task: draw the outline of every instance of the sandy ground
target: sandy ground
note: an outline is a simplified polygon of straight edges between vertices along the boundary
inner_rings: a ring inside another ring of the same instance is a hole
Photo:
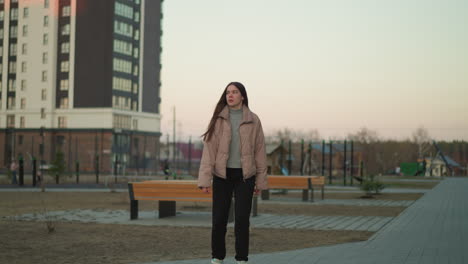
[[[32,263],[41,264],[64,263],[134,263],[163,260],[201,258],[210,256],[210,229],[202,227],[177,227],[137,226],[113,224],[90,224],[55,222],[50,223],[56,230],[49,234],[46,222],[25,222],[10,220],[4,217],[29,213],[41,213],[45,211],[76,209],[108,209],[113,210],[129,208],[128,194],[111,192],[96,193],[52,192],[39,193],[25,192],[0,192],[0,233],[3,237],[0,241],[0,263]],[[371,236],[372,232],[350,231],[328,231],[281,229],[256,229],[251,232],[251,253],[270,252],[365,240]],[[260,204],[259,213],[285,214],[342,215],[357,215],[396,216],[405,208],[401,207],[376,207],[299,204],[290,205],[270,204]],[[211,211],[209,203],[179,203],[177,209],[187,211]],[[375,198],[414,200],[420,195],[408,194],[386,194]],[[228,256],[233,256],[233,230],[229,229],[227,238]],[[140,202],[140,210],[157,210],[157,202]],[[360,194],[350,194],[349,199],[354,199]],[[345,194],[339,194],[344,200]]]

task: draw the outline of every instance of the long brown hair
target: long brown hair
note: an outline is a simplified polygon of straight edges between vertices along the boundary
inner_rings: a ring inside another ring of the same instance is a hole
[[[227,104],[226,95],[227,88],[231,85],[233,85],[238,89],[242,96],[244,98],[242,102],[243,104],[244,105],[248,107],[248,99],[246,90],[243,84],[239,82],[230,82],[225,88],[216,106],[212,117],[208,126],[208,128],[206,132],[202,135],[204,141],[209,141],[213,135],[216,122],[218,116]]]

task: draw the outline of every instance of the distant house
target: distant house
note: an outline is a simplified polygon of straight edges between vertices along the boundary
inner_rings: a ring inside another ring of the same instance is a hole
[[[448,167],[449,165],[452,170],[452,175],[457,174],[462,170],[462,167],[456,162],[449,157],[448,156],[444,156],[447,163],[439,156],[437,156],[433,158],[429,157],[425,158],[425,176],[428,177],[435,177],[450,176],[450,171]]]
[[[282,174],[281,170],[281,166],[285,166],[287,158],[288,152],[281,144],[275,143],[269,143],[271,144],[266,144],[267,164],[268,167],[267,172],[269,174],[276,175],[280,175]]]

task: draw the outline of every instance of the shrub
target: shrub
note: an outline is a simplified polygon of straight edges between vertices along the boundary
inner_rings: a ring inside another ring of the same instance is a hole
[[[364,191],[366,196],[371,197],[372,197],[372,192],[374,189],[374,185],[373,181],[365,180],[364,180],[360,188]]]
[[[385,187],[385,185],[381,182],[375,179],[374,175],[372,175],[369,177],[370,178],[363,181],[361,187],[359,188],[364,191],[366,196],[368,197],[372,197],[374,193],[375,194],[379,194]]]

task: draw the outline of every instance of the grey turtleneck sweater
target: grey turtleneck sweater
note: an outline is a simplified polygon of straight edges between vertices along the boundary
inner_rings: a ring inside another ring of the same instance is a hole
[[[227,162],[227,168],[241,168],[241,163],[240,156],[241,158],[240,147],[240,143],[239,128],[242,121],[242,108],[238,110],[229,109],[229,117],[231,125],[231,140],[229,150],[229,158]]]

